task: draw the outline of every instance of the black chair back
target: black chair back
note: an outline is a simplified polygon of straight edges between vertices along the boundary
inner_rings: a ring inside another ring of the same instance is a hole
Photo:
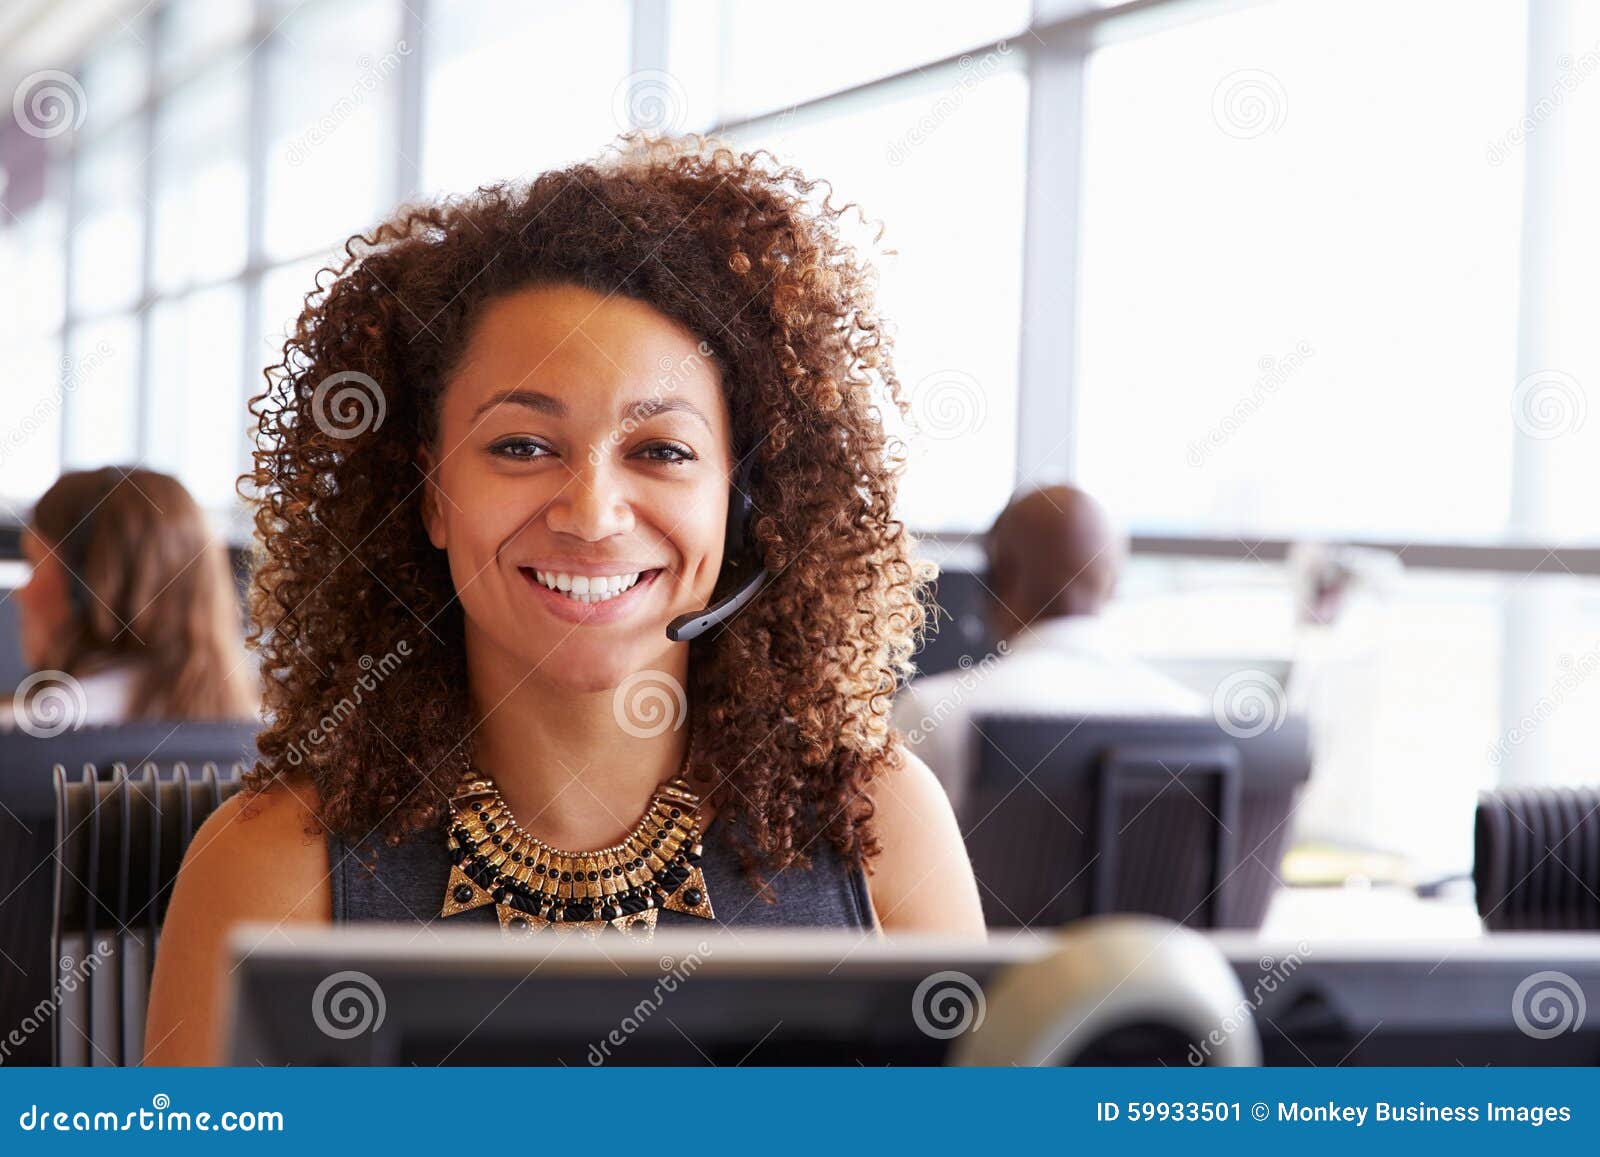
[[[144,1052],[143,1027],[159,932],[182,859],[199,825],[240,787],[243,763],[220,769],[210,761],[194,772],[181,761],[167,771],[150,762],[131,775],[122,764],[114,764],[109,781],[88,765],[75,775],[56,765],[57,831],[51,948],[56,967],[57,1007],[54,1014],[54,1064],[65,1066],[136,1065]]]
[[[1488,931],[1592,931],[1600,929],[1600,785],[1580,787],[1546,785],[1504,788],[1480,793],[1475,816],[1475,854],[1473,876],[1478,911]]]
[[[990,926],[1058,926],[1083,916],[1114,912],[1146,913],[1197,927],[1258,929],[1275,888],[1295,795],[1310,775],[1309,741],[1305,721],[1288,717],[1258,734],[1240,735],[1205,717],[1060,717],[985,715],[975,718],[977,763],[964,814],[967,844]]]
[[[49,1065],[52,1061],[51,1031],[39,1019],[56,1006],[57,957],[51,955],[51,937],[56,828],[56,787],[51,769],[58,764],[76,771],[88,765],[106,779],[117,762],[136,769],[151,761],[170,774],[178,761],[197,769],[210,762],[222,767],[255,761],[255,722],[148,723],[90,727],[46,737],[18,731],[0,732],[0,860],[0,1059],[6,1064]]]

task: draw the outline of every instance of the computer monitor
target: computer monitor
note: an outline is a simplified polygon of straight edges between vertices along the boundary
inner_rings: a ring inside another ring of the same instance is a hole
[[[1600,1016],[1590,1015],[1600,1004],[1600,933],[1508,933],[1406,940],[1313,940],[1290,943],[1234,931],[1204,934],[1231,962],[1247,997],[1267,1064],[1333,1066],[1406,1065],[1600,1065]]]
[[[317,930],[242,927],[236,937],[227,1063],[237,1065],[774,1065],[938,1065],[960,1060],[1033,1063],[1049,1054],[1080,1064],[1210,1064],[1235,1062],[1256,1039],[1265,1064],[1592,1064],[1600,1062],[1600,1019],[1560,1012],[1600,998],[1600,935],[1522,935],[1408,942],[1287,944],[1243,933],[1200,933],[1161,921],[1117,917],[1084,921],[1058,934],[1021,932],[976,944],[926,936],[873,937],[845,931],[786,929],[662,930],[652,942],[534,938],[508,943],[495,928],[429,933],[405,926],[364,926]]]
[[[924,993],[928,1000],[971,1001],[998,966],[1038,955],[1037,943],[955,945],[937,936],[890,941],[859,932],[792,929],[659,930],[650,943],[550,932],[509,944],[497,929],[454,929],[429,935],[410,928],[374,925],[309,934],[294,928],[292,944],[265,928],[258,940],[246,928],[238,936],[229,1064],[487,1065],[825,1065],[940,1064],[950,1039],[921,1031],[912,1005],[919,986],[931,976],[952,973],[948,994]]]
[[[1226,726],[1209,717],[1137,716],[1059,716],[984,714],[973,719],[976,770],[962,814],[963,831],[983,899],[985,918],[992,927],[1056,927],[1087,915],[1124,912],[1153,914],[1200,928],[1259,928],[1274,890],[1296,795],[1309,776],[1311,759],[1306,720],[1268,717]]]

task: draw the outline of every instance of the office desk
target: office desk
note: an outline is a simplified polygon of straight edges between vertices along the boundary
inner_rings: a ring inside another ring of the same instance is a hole
[[[1345,887],[1283,887],[1275,893],[1264,920],[1260,936],[1275,941],[1297,941],[1303,939],[1400,939],[1475,938],[1485,935],[1471,893],[1423,899],[1406,888],[1376,885],[1369,888]]]

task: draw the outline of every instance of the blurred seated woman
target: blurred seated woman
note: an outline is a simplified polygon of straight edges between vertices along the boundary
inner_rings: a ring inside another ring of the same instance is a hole
[[[841,238],[840,215],[798,171],[712,143],[641,138],[596,161],[402,213],[349,246],[336,275],[307,298],[276,376],[256,402],[259,559],[251,600],[265,656],[267,718],[249,787],[207,819],[180,871],[161,942],[147,1021],[147,1064],[212,1062],[222,1054],[217,1002],[230,927],[251,919],[292,937],[294,926],[380,922],[495,928],[512,937],[651,937],[655,930],[792,925],[985,936],[976,884],[945,792],[888,725],[889,704],[924,622],[918,594],[930,576],[894,511],[900,460],[881,422],[882,407],[906,405],[872,303],[873,272]],[[727,612],[694,638],[712,606]]]
[[[257,716],[259,693],[243,637],[242,611],[225,549],[211,535],[200,507],[177,479],[154,470],[111,466],[62,475],[38,500],[22,537],[22,549],[32,568],[28,581],[16,591],[23,658],[31,672],[8,709],[0,710],[0,726],[106,725],[140,721],[249,719]],[[71,712],[71,720],[55,718],[62,711]]]

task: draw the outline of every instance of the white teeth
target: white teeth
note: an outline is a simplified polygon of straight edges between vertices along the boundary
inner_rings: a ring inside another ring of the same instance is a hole
[[[604,576],[575,575],[557,572],[534,571],[538,581],[547,588],[564,593],[571,599],[587,604],[609,600],[630,589],[639,579],[640,573]]]

